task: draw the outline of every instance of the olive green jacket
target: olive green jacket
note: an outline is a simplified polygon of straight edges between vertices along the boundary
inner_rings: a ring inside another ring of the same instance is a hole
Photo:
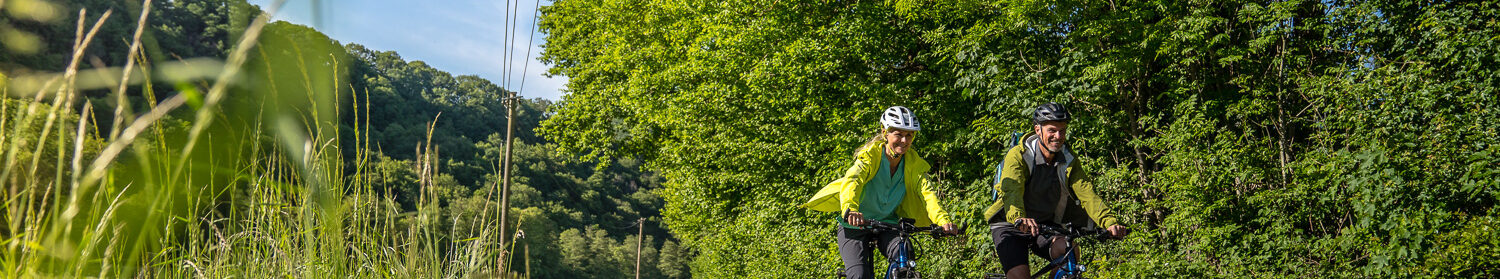
[[[883,153],[885,142],[879,142],[856,152],[854,164],[848,169],[842,177],[826,185],[801,207],[828,212],[838,212],[859,211],[863,188],[867,182],[871,180],[878,171]],[[903,157],[902,162],[904,171],[906,192],[895,212],[897,216],[914,219],[917,226],[952,224],[948,213],[939,204],[933,184],[922,176],[930,169],[930,165],[918,155],[915,150],[909,150]]]
[[[1035,160],[1043,160],[1036,148],[1039,138],[1033,134],[1027,134],[1022,142],[1008,151],[1001,172],[1001,181],[993,186],[1000,196],[985,212],[986,220],[1006,222],[1013,222],[1026,217],[1025,192]],[[1050,211],[1061,220],[1068,214],[1060,211],[1083,209],[1096,225],[1103,228],[1118,224],[1117,219],[1100,197],[1094,192],[1093,179],[1070,150],[1065,149],[1062,153],[1062,162],[1059,166],[1060,181],[1065,181],[1067,185],[1063,194],[1065,201],[1055,208],[1032,209]],[[996,214],[1003,214],[1004,220],[995,220]],[[1066,199],[1070,194],[1073,199]],[[1066,222],[1077,222],[1071,219]]]

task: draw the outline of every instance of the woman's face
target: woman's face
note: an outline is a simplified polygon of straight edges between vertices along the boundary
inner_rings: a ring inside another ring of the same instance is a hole
[[[910,149],[916,132],[897,129],[889,129],[883,134],[887,143],[887,150],[891,156],[897,156],[902,155]]]

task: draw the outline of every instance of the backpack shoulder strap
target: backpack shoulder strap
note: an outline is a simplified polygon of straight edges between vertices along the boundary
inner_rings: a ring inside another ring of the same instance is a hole
[[[1025,162],[1029,174],[1033,171],[1036,164],[1036,153],[1032,150],[1027,150],[1023,148],[1022,158]]]

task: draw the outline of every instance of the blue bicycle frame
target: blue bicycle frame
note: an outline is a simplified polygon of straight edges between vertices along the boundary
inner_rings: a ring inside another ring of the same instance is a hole
[[[915,261],[911,256],[910,246],[911,244],[909,238],[908,241],[898,249],[896,255],[890,259],[885,278],[896,278],[896,272],[903,268],[909,268],[906,270],[916,270],[917,266]]]
[[[907,219],[903,219],[900,223],[896,224],[874,222],[866,227],[873,230],[886,230],[898,232],[906,243],[897,249],[894,255],[888,255],[888,266],[884,277],[888,279],[897,278],[918,278],[921,276],[916,273],[917,269],[916,260],[915,242],[912,238],[912,233],[923,232],[933,233],[934,237],[941,237],[947,235],[942,233],[940,227],[933,225],[922,227],[916,227],[912,225],[913,220]],[[958,232],[952,235],[961,235],[965,228],[959,227]],[[841,271],[840,276],[845,276]]]
[[[1046,278],[1060,279],[1071,278],[1082,278],[1082,274],[1086,271],[1086,267],[1080,263],[1073,242],[1078,239],[1088,236],[1103,236],[1102,231],[1092,230],[1086,230],[1082,231],[1074,230],[1060,231],[1048,228],[1042,230],[1050,234],[1064,236],[1067,242],[1064,254],[1054,259],[1050,260],[1049,264],[1039,269],[1029,277],[1034,278],[1041,278],[1042,275],[1049,272],[1053,272],[1052,276]],[[987,273],[985,278],[1004,278],[1004,274]]]
[[[1087,268],[1078,262],[1077,255],[1074,251],[1071,243],[1064,255],[1054,260],[1035,274],[1032,275],[1032,278],[1036,278],[1052,269],[1056,268],[1056,270],[1050,278],[1056,279],[1067,278],[1080,278]]]
[[[1056,279],[1069,278],[1081,278],[1086,269],[1084,265],[1080,264],[1078,258],[1073,242],[1087,235],[1098,236],[1102,235],[1103,231],[1091,230],[1081,231],[1075,230],[1059,231],[1048,228],[1043,230],[1052,234],[1065,236],[1066,245],[1064,254],[1058,258],[1054,259],[1030,277],[1037,278],[1041,275],[1056,268],[1056,270],[1050,278]]]

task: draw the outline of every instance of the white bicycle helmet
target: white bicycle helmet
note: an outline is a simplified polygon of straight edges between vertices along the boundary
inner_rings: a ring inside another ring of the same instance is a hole
[[[894,106],[887,109],[882,113],[880,122],[887,130],[892,128],[911,131],[920,131],[920,126],[919,121],[911,110],[902,106]]]

